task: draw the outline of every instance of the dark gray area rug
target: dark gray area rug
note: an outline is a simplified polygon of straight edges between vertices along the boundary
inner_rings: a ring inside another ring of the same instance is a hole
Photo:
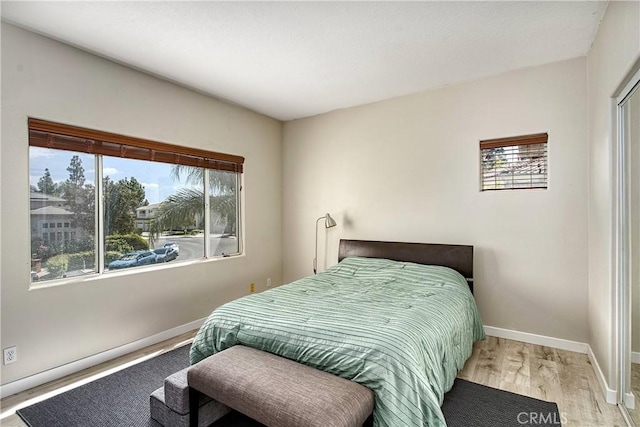
[[[154,390],[162,386],[166,377],[188,366],[189,362],[189,344],[137,364],[17,411],[18,414],[26,424],[32,427],[118,427],[155,427],[159,425],[150,418],[149,397]]]
[[[442,410],[449,427],[457,427],[534,426],[538,427],[561,426],[561,420],[557,405],[553,402],[548,402],[492,388],[457,378],[452,388],[445,396]]]
[[[149,395],[163,384],[164,378],[188,366],[189,346],[184,346],[48,399],[17,411],[26,424],[33,427],[159,427],[149,416]],[[457,379],[452,388],[446,395],[442,408],[448,427],[502,427],[532,425],[539,427],[559,426],[561,420],[556,403],[539,400]],[[215,423],[212,427],[258,427],[260,424],[236,412],[232,412]]]

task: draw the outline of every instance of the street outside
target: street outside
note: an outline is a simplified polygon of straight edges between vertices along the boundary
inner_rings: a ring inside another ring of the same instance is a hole
[[[194,236],[162,236],[156,240],[154,247],[161,247],[168,242],[173,242],[179,245],[179,254],[177,261],[203,258],[204,254],[204,234],[199,234]],[[211,235],[211,252],[213,256],[221,256],[224,254],[234,254],[238,252],[238,241],[235,236],[225,237],[221,237],[224,235]]]
[[[155,242],[153,247],[150,246],[150,250],[161,247],[166,243],[171,242],[178,244],[179,248],[179,255],[176,260],[171,262],[176,262],[189,260],[202,259],[204,256],[204,234],[196,234],[198,235],[176,236],[160,236]],[[224,254],[235,254],[239,251],[237,238],[234,236],[212,234],[210,243],[212,256],[221,256]],[[95,270],[76,270],[72,271],[67,271],[65,277],[75,277],[95,273]],[[32,280],[38,280],[48,275],[48,271],[44,268],[36,274],[32,272]],[[107,266],[104,267],[108,272]]]

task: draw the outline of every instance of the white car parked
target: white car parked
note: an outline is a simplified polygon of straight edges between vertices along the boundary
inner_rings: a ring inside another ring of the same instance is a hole
[[[179,255],[179,247],[177,243],[173,242],[168,242],[163,245],[164,248],[168,248],[173,249],[176,253],[176,255]]]

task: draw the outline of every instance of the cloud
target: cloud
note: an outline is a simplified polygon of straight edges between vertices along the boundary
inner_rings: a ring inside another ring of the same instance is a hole
[[[29,151],[29,155],[31,159],[38,158],[48,158],[56,156],[56,152],[53,150],[45,148],[31,146]]]
[[[103,176],[109,176],[118,174],[120,171],[118,169],[110,167],[104,167],[103,170]]]
[[[141,183],[145,190],[146,199],[152,204],[158,203],[160,200],[160,185],[157,183]]]

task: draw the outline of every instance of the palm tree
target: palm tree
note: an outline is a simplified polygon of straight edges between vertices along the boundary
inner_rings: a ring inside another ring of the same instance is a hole
[[[156,237],[163,231],[192,225],[198,217],[203,218],[204,195],[202,188],[185,187],[179,190],[162,202],[155,216],[150,225],[150,243],[152,244]],[[212,215],[216,214],[216,221],[226,223],[224,232],[228,234],[236,234],[237,214],[237,175],[233,172],[210,170],[209,176],[210,200],[210,208]],[[170,177],[176,181],[180,181],[183,175],[187,184],[202,185],[204,177],[204,169],[181,165],[173,165]]]

